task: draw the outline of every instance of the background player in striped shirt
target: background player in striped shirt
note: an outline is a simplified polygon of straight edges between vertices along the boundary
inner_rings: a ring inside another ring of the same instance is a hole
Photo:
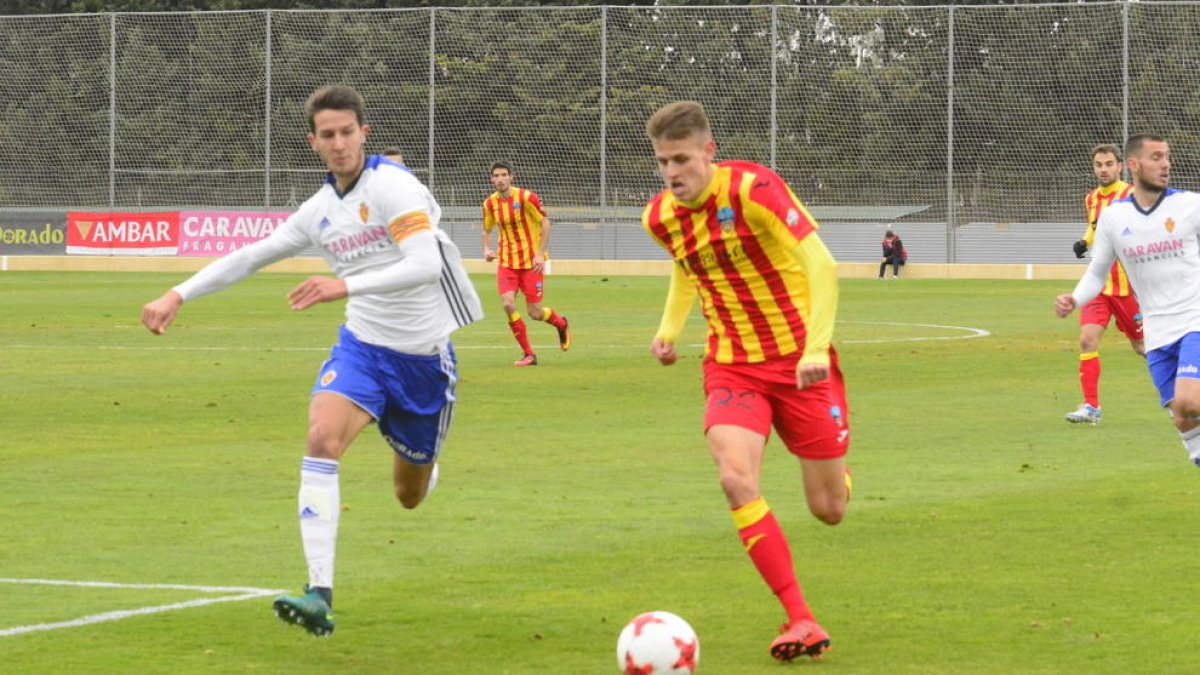
[[[222,257],[142,308],[142,323],[155,334],[164,334],[184,302],[226,288],[266,265],[316,246],[336,276],[311,276],[287,294],[288,305],[299,312],[320,303],[346,300],[345,320],[330,356],[319,372],[309,402],[305,455],[301,463],[298,515],[310,580],[303,594],[282,596],[273,601],[277,616],[318,636],[333,632],[332,595],[336,544],[340,513],[339,462],[353,439],[373,421],[392,449],[394,494],[405,508],[415,509],[434,487],[438,457],[452,418],[458,369],[449,337],[454,330],[482,318],[482,308],[453,241],[437,227],[441,209],[425,187],[403,166],[363,152],[367,133],[362,96],[355,89],[337,84],[315,91],[304,105],[310,129],[306,139],[330,172],[320,189],[267,238]]]
[[[531,319],[548,323],[557,329],[561,349],[566,352],[572,344],[567,318],[542,305],[544,286],[544,269],[548,255],[548,246],[551,224],[539,197],[533,191],[514,186],[512,166],[501,159],[491,166],[490,179],[496,191],[484,201],[482,245],[484,258],[489,262],[498,259],[497,287],[511,331],[523,351],[523,357],[514,362],[514,366],[535,366],[538,362],[528,338],[526,326],[516,308],[516,294],[519,290],[525,296],[527,313]],[[499,228],[497,251],[491,247],[491,231]]]
[[[1067,413],[1065,417],[1068,422],[1096,424],[1101,421],[1102,412],[1098,392],[1101,369],[1098,349],[1103,335],[1111,320],[1115,319],[1117,327],[1127,336],[1133,349],[1140,355],[1145,355],[1140,309],[1122,264],[1118,261],[1113,263],[1101,293],[1085,305],[1080,312],[1080,335],[1079,378],[1084,400],[1077,409]],[[1097,223],[1103,210],[1112,203],[1126,197],[1134,187],[1121,180],[1120,150],[1114,145],[1101,143],[1092,149],[1093,170],[1099,185],[1085,197],[1087,228],[1083,238],[1074,244],[1075,257],[1082,258],[1094,241]]]
[[[644,228],[673,257],[673,272],[661,324],[651,344],[651,352],[665,366],[677,361],[675,343],[698,295],[709,329],[703,369],[706,398],[705,436],[745,551],[787,612],[787,622],[769,647],[773,657],[786,662],[803,655],[818,657],[830,646],[829,635],[816,621],[801,592],[784,532],[760,492],[760,469],[772,425],[789,451],[799,458],[808,508],[818,519],[832,526],[843,519],[850,493],[849,475],[842,461],[849,444],[849,417],[843,381],[831,341],[838,298],[836,263],[816,233],[817,223],[783,180],[767,167],[737,160],[713,164],[716,148],[704,110],[700,103],[685,101],[666,105],[652,116],[646,126],[666,189],[649,202],[643,213]]]

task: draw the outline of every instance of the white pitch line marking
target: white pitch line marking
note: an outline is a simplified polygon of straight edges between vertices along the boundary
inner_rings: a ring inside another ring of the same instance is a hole
[[[855,339],[835,340],[835,344],[870,344],[933,341],[966,340],[987,337],[992,334],[985,329],[963,326],[917,323],[843,320],[838,323],[875,325],[960,331],[964,333],[959,335],[899,337],[872,339]],[[141,346],[119,345],[85,345],[86,349],[112,351],[175,351],[228,352],[258,352],[267,351],[290,352],[328,352],[331,347],[245,346]],[[80,350],[85,346],[76,345],[8,344],[1,347],[8,349],[19,349],[38,350],[59,349]],[[477,350],[514,349],[513,344],[468,345],[454,344],[455,351]],[[611,344],[591,344],[591,348],[614,349],[642,348],[640,344]],[[683,345],[689,347],[704,347],[704,342]]]
[[[846,320],[839,323],[865,324],[904,327],[916,327],[963,331],[966,335],[899,338],[852,340],[837,340],[838,344],[865,344],[903,342],[933,341],[940,340],[965,340],[991,336],[990,332],[984,329],[960,326],[932,324],[914,323]]]
[[[91,615],[60,622],[36,624],[0,629],[0,637],[88,625],[138,616],[227,602],[233,602],[280,594],[286,590],[243,587],[209,586],[170,584],[126,584],[107,582],[34,579],[0,578],[0,583],[127,589],[189,590],[212,593],[221,592],[232,592],[236,594],[126,610],[121,610]]]

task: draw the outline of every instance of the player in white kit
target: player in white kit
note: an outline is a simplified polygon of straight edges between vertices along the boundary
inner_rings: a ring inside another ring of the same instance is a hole
[[[172,323],[183,302],[225,288],[266,265],[316,246],[337,277],[313,276],[296,286],[286,297],[292,310],[304,310],[318,303],[346,299],[345,319],[338,341],[318,375],[310,401],[305,456],[302,461],[298,511],[310,582],[302,595],[277,597],[273,605],[280,618],[321,636],[333,632],[332,593],[335,549],[340,508],[338,463],[351,441],[373,420],[393,450],[393,480],[396,497],[406,509],[417,508],[436,482],[436,461],[451,420],[457,372],[450,333],[483,317],[480,301],[463,268],[458,248],[438,227],[440,208],[426,187],[402,165],[363,153],[367,132],[362,95],[350,87],[335,85],[316,90],[304,105],[310,128],[307,140],[329,171],[323,186],[267,238],[217,260],[142,309],[142,323],[158,335]]]
[[[1142,309],[1147,363],[1162,405],[1169,409],[1191,461],[1200,467],[1200,289],[1200,194],[1169,188],[1170,155],[1167,141],[1160,136],[1145,133],[1132,136],[1126,143],[1124,155],[1135,187],[1129,196],[1112,204],[1102,213],[1097,224],[1091,263],[1072,293],[1056,297],[1055,314],[1066,318],[1074,309],[1095,297],[1101,291],[1109,269],[1117,258],[1122,263]]]

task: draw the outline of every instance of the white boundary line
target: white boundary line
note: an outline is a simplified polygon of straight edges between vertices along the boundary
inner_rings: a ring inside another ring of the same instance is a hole
[[[914,328],[925,328],[960,331],[966,334],[942,336],[891,337],[893,338],[835,340],[835,344],[868,344],[960,340],[967,340],[991,336],[988,330],[972,327],[917,323],[844,320],[839,323],[864,324]],[[143,346],[117,345],[86,345],[88,350],[125,351],[164,351],[245,352],[275,351],[280,352],[328,352],[331,347],[297,347],[275,346],[262,347],[216,346]],[[6,344],[0,347],[7,349],[38,350],[60,349],[79,350],[81,345]],[[455,344],[455,351],[509,349],[514,348],[510,343],[486,345],[467,345]],[[640,348],[638,344],[590,344],[592,348],[616,349]],[[693,347],[704,347],[706,343],[693,343],[684,346]]]
[[[0,637],[88,625],[138,616],[221,603],[245,600],[284,593],[285,590],[244,587],[209,586],[170,584],[125,584],[109,582],[37,579],[0,578],[0,583],[127,589],[191,590],[208,593],[231,592],[235,594],[162,605],[94,614],[67,621],[19,626],[0,630]]]
[[[863,344],[907,342],[953,340],[965,340],[986,337],[992,334],[984,329],[969,327],[948,325],[896,322],[864,321],[847,320],[839,323],[865,324],[904,327],[913,327],[941,329],[963,331],[965,335],[877,339],[865,340],[835,340],[835,344]]]

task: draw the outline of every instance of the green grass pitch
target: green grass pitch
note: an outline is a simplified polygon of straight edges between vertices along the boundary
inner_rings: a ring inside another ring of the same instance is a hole
[[[562,355],[549,325],[529,323],[542,365],[527,370],[510,367],[517,353],[488,278],[476,278],[490,316],[456,335],[462,384],[437,491],[415,512],[404,511],[391,495],[389,450],[369,428],[343,460],[335,635],[318,641],[272,617],[269,596],[197,606],[60,629],[4,635],[5,630],[209,598],[214,593],[175,588],[98,588],[12,583],[32,579],[297,590],[306,577],[294,509],[309,387],[336,334],[341,305],[291,313],[283,295],[301,277],[265,274],[187,305],[165,337],[152,336],[138,325],[140,306],[183,277],[164,274],[0,273],[0,520],[4,531],[0,552],[0,669],[7,673],[616,673],[615,641],[624,622],[639,612],[662,608],[687,618],[701,636],[700,674],[779,673],[766,650],[783,614],[741,550],[700,434],[702,319],[692,316],[677,366],[662,368],[647,353],[666,288],[666,278],[550,277],[547,304],[571,319],[576,346]],[[1097,427],[1068,426],[1062,414],[1078,405],[1076,319],[1054,319],[1051,302],[1070,282],[845,280],[836,337],[849,388],[856,492],[845,523],[830,529],[807,515],[795,461],[772,439],[762,486],[790,538],[802,586],[835,647],[821,662],[796,663],[787,673],[1188,673],[1195,669],[1197,471],[1191,467],[1138,358],[1114,328],[1102,344],[1104,423]]]

